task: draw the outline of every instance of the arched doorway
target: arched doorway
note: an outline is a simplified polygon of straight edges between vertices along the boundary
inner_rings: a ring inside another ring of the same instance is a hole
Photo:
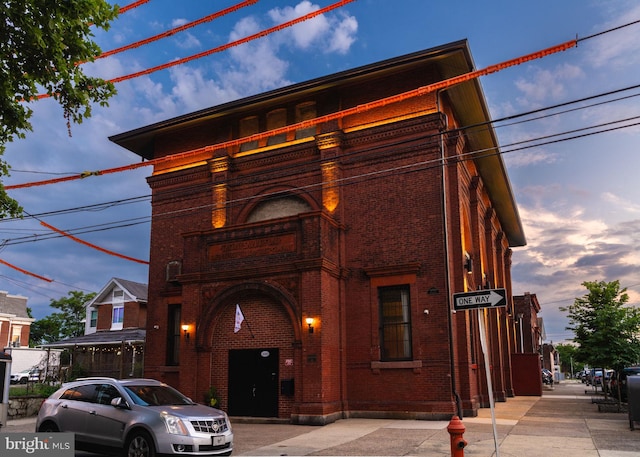
[[[244,283],[230,288],[219,294],[210,305],[208,315],[215,314],[208,324],[206,347],[209,351],[209,373],[210,385],[216,388],[220,402],[220,407],[233,416],[274,417],[290,417],[295,401],[294,378],[299,378],[300,362],[300,326],[293,306],[287,294],[271,284],[259,283]],[[245,319],[236,330],[236,312],[239,308]]]

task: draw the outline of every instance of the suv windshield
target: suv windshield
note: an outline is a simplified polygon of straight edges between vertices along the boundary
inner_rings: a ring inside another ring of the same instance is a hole
[[[193,402],[176,390],[167,386],[143,385],[132,385],[124,387],[127,392],[135,403],[142,406],[184,405],[191,405]]]

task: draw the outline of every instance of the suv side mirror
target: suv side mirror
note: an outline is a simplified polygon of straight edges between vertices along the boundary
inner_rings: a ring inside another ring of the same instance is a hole
[[[110,404],[115,407],[118,408],[126,409],[130,409],[130,407],[126,401],[121,397],[116,397],[111,400]]]

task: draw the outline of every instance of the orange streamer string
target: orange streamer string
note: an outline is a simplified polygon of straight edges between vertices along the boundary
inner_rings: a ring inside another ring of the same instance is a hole
[[[36,274],[28,271],[16,266],[9,263],[1,259],[0,258],[0,263],[5,265],[15,270],[27,275],[49,282],[53,282],[54,281],[50,279]]]
[[[470,72],[406,92],[330,114],[283,127],[214,145],[210,145],[165,157],[90,173],[84,173],[66,177],[21,184],[5,186],[6,190],[25,188],[51,184],[80,179],[92,175],[99,175],[120,172],[158,164],[213,151],[219,149],[236,146],[250,141],[254,141],[280,134],[306,128],[370,110],[446,88],[517,65],[555,53],[567,50],[577,45],[577,40],[572,40],[556,46],[490,66],[480,70]]]
[[[120,14],[124,13],[141,5],[150,1],[151,0],[139,0],[130,4],[119,8],[118,12]]]
[[[95,57],[95,59],[100,59],[148,44],[170,36],[201,24],[212,21],[218,18],[236,11],[244,7],[257,3],[259,0],[246,0],[240,3],[197,20],[172,29],[143,40],[138,41],[103,53]]]
[[[116,83],[142,76],[189,62],[208,56],[212,54],[221,52],[236,46],[255,40],[305,21],[340,7],[341,7],[356,0],[341,0],[341,1],[287,22],[281,24],[227,44],[190,56],[144,70],[117,78],[111,79],[110,82]]]
[[[109,250],[108,250],[87,242],[76,237],[52,226],[43,221],[40,221],[40,224],[47,228],[71,239],[79,243],[87,246],[97,250],[104,253],[124,259],[139,263],[148,265],[150,262],[126,256]]]
[[[275,32],[300,23],[327,12],[340,7],[341,7],[356,0],[341,0],[341,1],[287,22],[270,28],[238,40],[200,53],[147,69],[127,75],[111,79],[109,82],[116,83],[146,75],[208,56],[212,54],[221,52],[226,50],[268,35]],[[33,97],[38,100],[51,97],[54,94],[40,94]]]

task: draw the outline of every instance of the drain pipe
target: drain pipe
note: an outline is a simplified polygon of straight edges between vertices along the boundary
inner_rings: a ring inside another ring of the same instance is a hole
[[[457,390],[455,371],[455,357],[453,343],[453,320],[451,302],[451,291],[448,230],[448,209],[446,167],[446,163],[444,139],[444,133],[448,128],[448,119],[446,114],[441,109],[440,99],[442,90],[438,90],[436,94],[436,102],[438,111],[444,115],[445,124],[443,129],[440,132],[440,148],[442,194],[441,199],[443,219],[443,231],[446,281],[446,301],[448,309],[448,327],[449,349],[451,385],[452,393],[455,398],[458,419],[463,419],[461,400]]]

